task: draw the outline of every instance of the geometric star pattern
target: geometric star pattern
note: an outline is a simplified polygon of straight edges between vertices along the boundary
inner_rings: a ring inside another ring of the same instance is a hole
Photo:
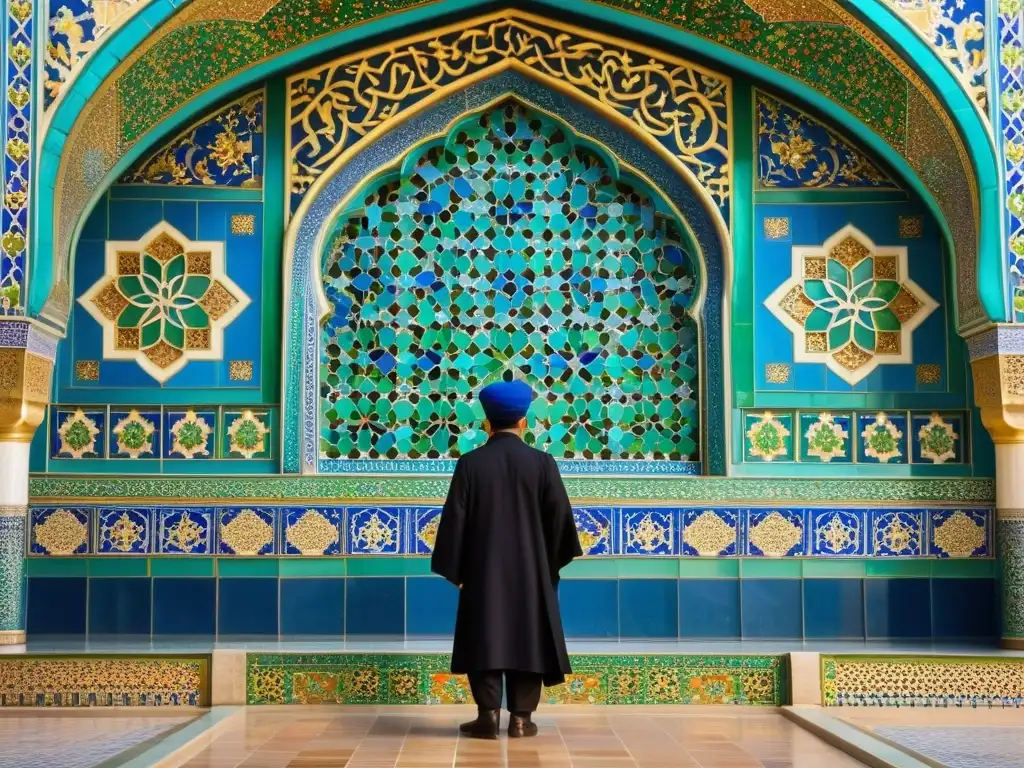
[[[847,225],[827,239],[822,246],[792,248],[792,274],[764,301],[767,307],[794,335],[794,361],[822,363],[849,384],[856,384],[881,364],[912,363],[912,333],[938,306],[937,302],[909,278],[906,247],[879,247],[853,225]]]
[[[159,383],[163,384],[192,360],[221,360],[223,353],[223,330],[250,304],[250,299],[225,273],[224,243],[212,241],[192,242],[163,220],[136,241],[107,241],[104,275],[77,300],[103,328],[103,360],[134,360]]]

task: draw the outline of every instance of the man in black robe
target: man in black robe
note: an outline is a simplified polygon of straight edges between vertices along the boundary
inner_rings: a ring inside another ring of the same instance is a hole
[[[488,443],[459,458],[440,521],[432,557],[432,570],[460,588],[451,672],[467,675],[479,710],[477,720],[461,725],[461,731],[470,737],[494,739],[498,736],[503,676],[510,718],[509,737],[533,736],[538,728],[530,719],[540,700],[541,686],[561,684],[570,670],[556,592],[560,569],[582,554],[568,497],[553,457],[526,445],[521,439],[533,392],[523,381],[492,383],[478,395],[487,417]]]

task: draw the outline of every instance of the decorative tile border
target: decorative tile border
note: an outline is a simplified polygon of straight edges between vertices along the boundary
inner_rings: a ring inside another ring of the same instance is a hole
[[[621,655],[576,655],[570,656],[573,672],[563,685],[545,689],[542,700],[549,704],[730,704],[778,706],[785,703],[785,656]],[[248,704],[468,704],[473,700],[465,677],[451,674],[449,654],[268,654],[252,653],[247,655],[246,682]]]
[[[115,657],[104,655],[79,656],[37,655],[0,657],[0,706],[9,707],[158,706],[210,706],[210,656]]]
[[[744,462],[797,462],[819,464],[905,465],[909,464],[938,465],[961,465],[969,462],[968,413],[961,411],[865,411],[851,412],[846,410],[810,411],[786,409],[752,409],[743,411]]]
[[[574,510],[580,543],[586,556],[697,557],[927,557],[960,559],[993,557],[993,509],[967,507],[948,509],[900,508],[862,508],[579,506]],[[240,505],[227,507],[36,506],[30,510],[28,556],[133,555],[260,556],[426,556],[431,553],[441,512],[440,506],[349,506],[345,507]]]
[[[995,499],[995,484],[992,478],[892,478],[881,484],[875,479],[732,478],[707,476],[688,478],[611,478],[565,477],[565,484],[570,498],[583,502],[673,503],[685,498],[692,504],[772,505],[786,502],[816,504],[836,503],[859,505],[885,503],[930,506],[960,505],[992,506]],[[254,503],[292,503],[383,500],[426,500],[426,504],[436,504],[446,497],[450,480],[446,477],[331,477],[317,476],[217,477],[104,476],[84,475],[40,475],[30,479],[30,498],[37,503],[72,504],[78,500],[85,503],[152,502],[162,505],[247,499]]]
[[[980,705],[1019,706],[1024,700],[1024,658],[1001,658],[974,656],[843,656],[821,655],[822,702],[823,706],[917,706]]]

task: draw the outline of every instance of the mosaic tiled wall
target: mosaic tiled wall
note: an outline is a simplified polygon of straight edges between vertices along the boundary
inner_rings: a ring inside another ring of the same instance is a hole
[[[12,0],[4,4],[3,27],[5,57],[2,61],[4,98],[0,102],[3,106],[2,132],[3,152],[3,199],[0,211],[0,315],[23,315],[29,215],[29,190],[31,166],[33,67],[32,55],[34,34],[33,5],[30,0]]]
[[[1001,136],[1006,189],[1008,248],[1011,297],[1014,322],[1024,322],[1024,4],[1019,0],[1001,0],[998,4],[999,59],[998,66],[999,99],[998,104],[998,125]]]
[[[574,671],[563,685],[543,690],[542,703],[553,704],[597,705],[612,704],[687,704],[780,705],[786,702],[786,662],[783,656],[682,656],[654,655],[639,657],[587,655],[573,655],[570,660]],[[249,704],[464,704],[473,702],[466,677],[450,674],[450,657],[443,654],[420,655],[402,654],[247,654],[247,699]]]
[[[842,656],[823,655],[821,659],[823,706],[914,706],[921,707],[972,706],[1020,707],[1024,700],[1024,660],[1016,658],[991,658],[972,656],[947,657],[910,656],[902,657]]]

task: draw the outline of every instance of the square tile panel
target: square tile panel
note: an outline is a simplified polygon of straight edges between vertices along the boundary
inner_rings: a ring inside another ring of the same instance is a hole
[[[159,459],[161,455],[161,416],[159,411],[131,410],[111,410],[108,434],[108,457],[112,459]]]
[[[407,525],[410,535],[409,550],[410,554],[424,555],[432,554],[442,511],[441,507],[430,507],[426,508],[413,508],[409,510],[409,521]]]
[[[30,554],[37,555],[64,556],[90,554],[90,518],[89,509],[66,507],[31,508],[30,519]]]
[[[403,527],[402,522],[403,512],[400,508],[388,507],[381,508],[367,507],[347,509],[348,553],[355,555],[397,555],[403,553]]]
[[[281,510],[283,531],[283,553],[289,555],[321,556],[342,554],[343,543],[341,533],[343,510],[335,508],[307,507],[309,508],[287,508]]]
[[[209,555],[213,553],[213,510],[201,508],[190,508],[186,509],[157,509],[158,551],[162,554],[176,554]]]
[[[857,417],[857,431],[854,437],[858,446],[858,461],[875,464],[908,464],[908,422],[906,412],[879,412],[875,413],[860,413]]]
[[[680,553],[685,555],[709,557],[738,555],[740,548],[742,517],[740,509],[701,509],[680,509],[680,528],[681,534]]]
[[[799,417],[799,430],[800,462],[835,464],[849,463],[853,460],[854,433],[852,416],[848,412],[830,412],[801,413]]]
[[[185,460],[214,458],[216,454],[217,415],[215,410],[167,410],[164,415],[164,427],[163,454],[165,458]]]
[[[794,417],[792,412],[772,410],[746,412],[743,414],[744,448],[744,460],[751,462],[788,462],[794,459]]]
[[[621,541],[619,552],[625,555],[674,555],[676,551],[675,522],[675,510],[658,508],[650,509],[624,508],[620,514]]]
[[[573,510],[576,528],[582,549],[585,556],[593,556],[614,554],[617,538],[615,534],[614,525],[616,514],[613,508],[583,507]]]
[[[148,554],[152,548],[152,511],[148,509],[128,508],[101,508],[95,510],[97,530],[96,549],[97,554]]]
[[[249,507],[218,509],[218,550],[219,554],[253,556],[274,554],[276,550],[277,531],[275,510]]]
[[[811,510],[811,552],[812,556],[833,557],[839,556],[846,557],[866,555],[867,546],[867,523],[868,515],[866,510],[826,509],[828,510]]]
[[[924,525],[925,511],[913,509],[898,510],[888,509],[876,509],[870,511],[871,528],[870,553],[875,556],[919,556],[925,552],[925,532]]]
[[[992,510],[976,509],[942,509],[928,511],[930,529],[928,547],[928,553],[933,556],[944,558],[988,557],[993,554],[991,546],[992,536]]]
[[[780,557],[805,555],[807,547],[807,511],[798,509],[748,509],[746,513],[746,554],[752,556]]]
[[[912,459],[913,463],[938,464],[960,464],[965,462],[965,421],[963,412],[944,413],[940,411],[929,413],[913,413],[911,419],[911,433]]]
[[[50,411],[50,425],[51,457],[63,459],[100,458],[105,457],[105,441],[106,413],[104,409],[62,408],[52,407]]]

